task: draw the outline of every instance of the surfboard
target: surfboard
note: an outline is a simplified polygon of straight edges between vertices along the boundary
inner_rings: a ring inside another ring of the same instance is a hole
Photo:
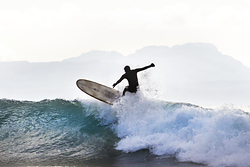
[[[81,90],[87,94],[99,100],[108,104],[113,105],[114,102],[120,97],[121,97],[121,93],[119,91],[101,84],[88,80],[84,79],[80,79],[78,80],[77,80],[76,84],[80,90]]]

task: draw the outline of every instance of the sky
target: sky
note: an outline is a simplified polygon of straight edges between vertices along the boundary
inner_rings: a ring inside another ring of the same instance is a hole
[[[152,0],[148,1],[142,0],[78,0],[13,0],[3,1],[0,1],[0,61],[18,61],[41,62],[60,61],[67,58],[75,57],[92,50],[112,51],[116,51],[126,56],[146,46],[172,46],[198,42],[211,43],[216,46],[221,53],[228,55],[240,61],[245,65],[250,67],[250,51],[249,47],[250,39],[250,0]]]

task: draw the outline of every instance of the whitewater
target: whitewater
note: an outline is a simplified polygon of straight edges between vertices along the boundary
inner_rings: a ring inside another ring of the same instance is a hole
[[[215,108],[203,107],[186,103],[179,103],[147,98],[139,93],[135,95],[129,94],[124,97],[111,106],[96,100],[80,100],[82,99],[70,100],[60,99],[36,101],[23,101],[4,99],[0,99],[0,166],[45,166],[49,165],[74,166],[128,166],[128,162],[132,166],[235,166],[250,166],[250,117],[248,111],[229,105]]]

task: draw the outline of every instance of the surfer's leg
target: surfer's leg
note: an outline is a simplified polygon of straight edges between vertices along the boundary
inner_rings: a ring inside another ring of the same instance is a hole
[[[125,96],[125,94],[128,90],[128,86],[126,86],[123,91],[123,96]]]

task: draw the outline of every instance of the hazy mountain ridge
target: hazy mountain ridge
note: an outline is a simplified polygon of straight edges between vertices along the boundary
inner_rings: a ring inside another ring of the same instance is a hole
[[[194,77],[200,80],[213,80],[217,79],[224,80],[250,80],[250,69],[237,60],[236,60],[229,56],[223,54],[219,52],[215,46],[211,44],[197,43],[195,44],[187,44],[175,46],[171,48],[162,46],[154,46],[146,47],[136,52],[128,57],[133,57],[141,58],[140,61],[148,62],[147,61],[157,62],[157,64],[163,64],[165,68],[172,67],[169,69],[177,71],[176,73],[185,75],[190,77]],[[142,60],[147,54],[149,55],[146,60]]]
[[[86,78],[110,86],[119,79],[124,72],[123,67],[128,64],[133,68],[142,67],[151,63],[155,63],[156,67],[140,74],[139,75],[142,90],[157,89],[163,99],[173,101],[181,101],[195,103],[203,102],[211,104],[216,103],[233,103],[248,102],[250,99],[250,89],[248,86],[250,83],[250,69],[245,66],[240,62],[229,56],[221,54],[214,45],[201,43],[191,43],[172,47],[162,46],[151,46],[145,47],[128,56],[123,56],[117,52],[93,51],[59,62],[40,63],[18,62],[0,62],[0,76],[1,80],[0,87],[0,98],[39,100],[49,98],[64,98],[69,99],[87,97],[75,86],[75,81],[80,78]],[[122,91],[127,82],[124,81],[116,88]]]

